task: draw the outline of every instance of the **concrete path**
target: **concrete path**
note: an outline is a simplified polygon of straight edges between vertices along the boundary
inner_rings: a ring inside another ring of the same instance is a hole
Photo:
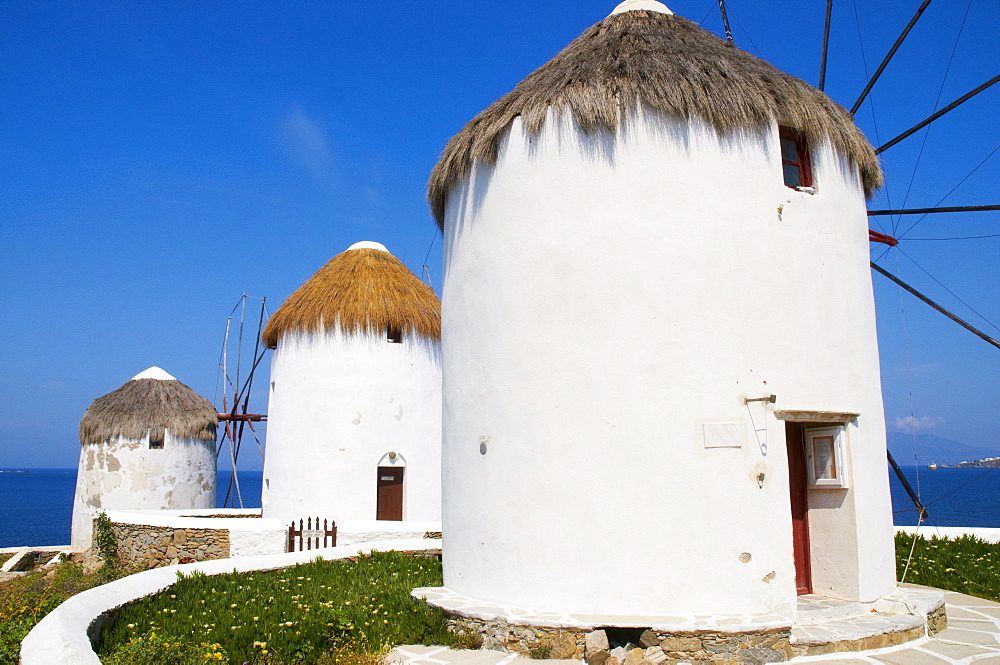
[[[864,652],[844,653],[794,658],[790,663],[836,663],[846,665],[944,665],[949,664],[974,665],[1000,665],[1000,604],[953,592],[945,592],[949,627],[931,638],[926,638],[895,647]],[[404,665],[543,665],[547,663],[567,663],[575,661],[534,660],[514,654],[488,650],[453,650],[440,646],[405,645],[396,648],[389,655],[388,662]]]

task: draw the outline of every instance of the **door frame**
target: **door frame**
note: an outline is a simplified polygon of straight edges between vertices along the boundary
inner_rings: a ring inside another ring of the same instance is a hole
[[[809,528],[809,510],[808,481],[805,445],[805,423],[795,421],[785,421],[785,429],[789,484],[789,501],[792,523],[792,539],[796,589],[798,595],[811,594],[813,589],[812,578],[812,564]]]

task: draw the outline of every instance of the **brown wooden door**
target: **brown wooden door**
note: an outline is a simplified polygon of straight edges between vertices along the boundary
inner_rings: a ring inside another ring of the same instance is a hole
[[[804,445],[804,429],[802,423],[786,422],[786,444],[788,461],[794,561],[795,565],[796,587],[799,595],[812,593],[811,566],[808,515],[807,472]]]
[[[405,467],[378,467],[377,494],[377,520],[386,520],[401,521],[403,517],[403,478]]]

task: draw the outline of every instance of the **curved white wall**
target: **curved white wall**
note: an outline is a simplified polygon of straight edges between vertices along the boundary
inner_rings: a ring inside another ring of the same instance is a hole
[[[440,539],[399,539],[380,542],[357,543],[345,546],[287,553],[239,557],[160,567],[127,576],[82,592],[69,598],[42,618],[31,630],[21,644],[19,664],[24,665],[102,665],[89,636],[95,624],[100,625],[102,618],[115,609],[161,591],[175,583],[179,574],[190,575],[196,574],[215,575],[235,572],[266,571],[312,562],[318,558],[331,561],[379,552],[432,553],[440,547]]]
[[[166,430],[163,448],[149,449],[148,439],[119,439],[82,446],[78,471],[72,526],[72,545],[90,546],[93,516],[105,510],[178,509],[213,508],[216,503],[216,463],[214,441],[206,441],[175,438]]]
[[[403,520],[439,521],[441,513],[440,465],[441,453],[441,364],[439,343],[409,336],[401,343],[388,343],[384,335],[352,334],[330,331],[320,334],[288,334],[281,338],[273,354],[262,504],[264,517],[275,517],[287,523],[294,519],[319,516],[336,520],[374,520],[376,516],[377,467],[404,465]],[[387,458],[389,452],[398,453],[394,461]]]
[[[702,613],[793,612],[795,596],[784,425],[758,402],[747,408],[742,399],[776,393],[778,408],[861,413],[848,429],[851,490],[839,491],[851,534],[832,539],[822,556],[854,560],[850,570],[829,572],[837,595],[871,600],[894,588],[892,529],[864,199],[855,175],[823,145],[814,149],[815,196],[783,186],[776,131],[721,140],[705,127],[643,113],[631,117],[617,134],[583,134],[572,121],[551,114],[538,136],[528,135],[517,118],[503,143],[496,168],[477,163],[468,179],[451,190],[445,218],[443,516],[445,585],[460,594],[509,605],[605,614],[658,615]],[[740,448],[705,448],[704,424],[729,423],[738,427]],[[756,441],[750,415],[766,431],[766,455]]]

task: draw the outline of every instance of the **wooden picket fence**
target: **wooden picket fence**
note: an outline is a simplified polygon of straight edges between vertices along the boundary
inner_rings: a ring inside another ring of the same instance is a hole
[[[305,519],[299,519],[297,529],[294,519],[288,529],[287,546],[287,552],[303,551],[328,547],[335,547],[337,543],[337,526],[333,520],[323,519],[321,527],[319,516],[315,518],[315,524],[312,517]]]

